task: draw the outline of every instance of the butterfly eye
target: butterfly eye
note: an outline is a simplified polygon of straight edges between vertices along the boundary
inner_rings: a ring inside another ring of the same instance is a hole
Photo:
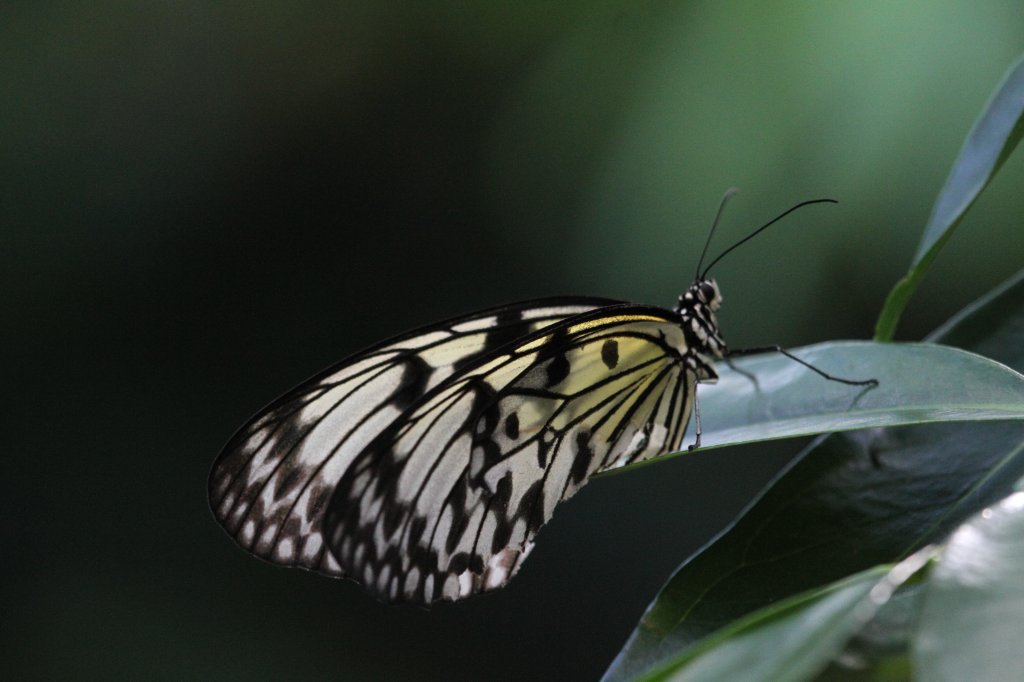
[[[708,303],[714,299],[715,295],[715,288],[710,282],[705,281],[700,283],[699,288],[701,298],[706,303]]]

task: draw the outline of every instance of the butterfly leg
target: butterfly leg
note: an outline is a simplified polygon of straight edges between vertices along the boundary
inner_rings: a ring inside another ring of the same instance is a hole
[[[782,347],[777,345],[763,347],[735,350],[729,351],[728,356],[733,357],[768,352],[778,352],[790,359],[802,365],[828,380],[856,386],[878,386],[878,379],[858,380],[852,380],[834,376],[801,359]]]
[[[699,392],[699,383],[694,382],[694,402],[693,404],[695,420],[695,442],[688,446],[688,451],[694,451],[700,447],[702,430],[701,425],[701,421],[698,398]]]
[[[759,389],[759,384],[755,375],[737,367],[729,356],[725,356],[723,359],[726,365],[733,371],[747,378],[754,385],[755,389]]]

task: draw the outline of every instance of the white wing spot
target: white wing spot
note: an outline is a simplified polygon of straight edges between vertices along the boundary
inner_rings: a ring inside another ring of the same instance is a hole
[[[320,550],[322,543],[322,537],[320,533],[315,533],[308,536],[303,547],[303,556],[310,559],[314,558]]]
[[[406,576],[404,589],[406,594],[412,594],[416,587],[419,581],[420,573],[419,568],[413,567]]]
[[[510,577],[509,572],[516,559],[519,554],[517,550],[507,547],[491,557],[487,564],[486,577],[486,589],[493,589],[501,586],[506,583]]]
[[[255,534],[255,524],[251,519],[246,521],[243,526],[241,535],[244,543],[248,544],[251,543]]]
[[[428,574],[424,580],[423,586],[425,599],[429,600],[433,596],[434,590],[434,574]]]
[[[459,597],[464,597],[473,593],[473,584],[474,574],[468,569],[458,575],[459,593]]]
[[[391,568],[389,565],[384,565],[377,577],[377,587],[379,592],[384,592],[387,586],[387,583],[390,576]]]
[[[449,574],[445,580],[442,591],[443,596],[452,600],[456,599],[460,596],[459,589],[459,579],[454,575]]]
[[[633,436],[625,452],[618,457],[610,468],[618,468],[624,466],[634,457],[646,448],[649,438],[647,434],[644,430],[639,430]]]

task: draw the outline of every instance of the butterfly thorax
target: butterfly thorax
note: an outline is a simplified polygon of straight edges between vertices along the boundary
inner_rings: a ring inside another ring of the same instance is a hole
[[[692,366],[700,379],[717,379],[712,367],[714,360],[722,358],[728,349],[721,336],[715,313],[721,305],[722,299],[717,283],[713,280],[702,279],[695,282],[680,296],[673,310],[680,318],[680,325],[687,342],[687,352],[694,356]]]

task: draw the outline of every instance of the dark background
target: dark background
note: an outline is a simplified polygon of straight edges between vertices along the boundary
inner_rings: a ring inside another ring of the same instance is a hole
[[[564,293],[602,295],[669,306],[687,284],[722,191],[732,184],[743,189],[725,216],[717,251],[798,200],[832,195],[840,206],[807,208],[737,252],[715,269],[727,302],[719,318],[733,347],[868,336],[887,290],[905,267],[963,137],[1010,62],[1024,49],[1024,9],[1019,1],[896,3],[540,2],[6,2],[0,5],[0,307],[4,363],[1,660],[16,673],[48,679],[594,679],[607,666],[671,570],[734,516],[799,443],[711,451],[595,482],[556,515],[518,579],[500,593],[430,610],[382,607],[354,585],[262,564],[238,550],[213,521],[206,504],[206,478],[211,461],[236,427],[271,398],[317,370],[371,342],[432,320],[509,300]],[[905,316],[900,338],[915,339],[1019,267],[1024,165],[1018,152],[972,211]]]

